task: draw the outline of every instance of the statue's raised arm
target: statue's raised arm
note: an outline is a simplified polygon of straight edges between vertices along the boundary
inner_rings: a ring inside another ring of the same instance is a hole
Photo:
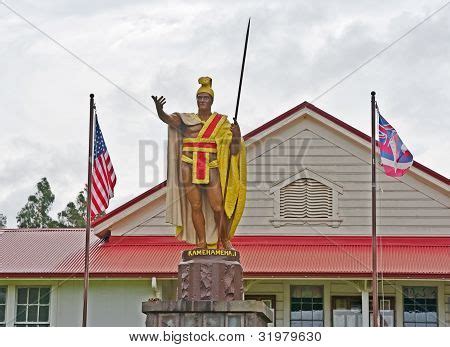
[[[166,102],[166,99],[162,96],[158,97],[156,96],[152,96],[152,98],[155,104],[158,116],[161,120],[170,126],[174,127],[175,128],[179,128],[181,124],[181,120],[179,116],[175,115],[168,115],[168,114],[164,112],[163,108]]]

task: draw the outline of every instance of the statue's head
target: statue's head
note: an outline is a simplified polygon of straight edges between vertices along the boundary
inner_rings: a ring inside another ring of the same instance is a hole
[[[210,110],[214,99],[214,92],[212,88],[212,79],[209,77],[200,77],[198,81],[201,85],[201,86],[197,91],[197,103],[199,110]]]

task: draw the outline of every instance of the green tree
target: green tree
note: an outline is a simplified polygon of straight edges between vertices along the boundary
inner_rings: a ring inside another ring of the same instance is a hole
[[[37,185],[37,191],[34,195],[30,195],[26,204],[18,213],[16,218],[19,228],[44,228],[59,227],[58,222],[54,220],[49,216],[49,212],[54,201],[55,197],[51,190],[50,184],[44,176]]]
[[[64,210],[58,213],[58,221],[61,227],[86,227],[86,223],[87,213],[86,209],[87,203],[87,186],[85,186],[84,190],[79,192],[75,202],[69,202]]]
[[[7,221],[7,220],[6,216],[1,213],[0,214],[0,226],[1,228],[6,227]]]

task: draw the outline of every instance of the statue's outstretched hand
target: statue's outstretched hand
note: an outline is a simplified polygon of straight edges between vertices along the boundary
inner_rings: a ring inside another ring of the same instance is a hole
[[[155,104],[158,116],[162,121],[171,126],[175,128],[179,128],[181,124],[181,118],[177,115],[170,115],[166,114],[163,110],[163,108],[166,102],[166,99],[162,96],[159,97],[155,96],[151,96]]]
[[[163,107],[166,102],[165,98],[162,96],[158,98],[157,96],[151,96],[155,104],[156,108],[158,112],[163,110]]]

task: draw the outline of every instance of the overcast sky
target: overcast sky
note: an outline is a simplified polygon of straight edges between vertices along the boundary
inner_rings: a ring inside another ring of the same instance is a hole
[[[375,89],[382,113],[397,129],[416,160],[445,176],[450,176],[450,4],[440,11],[322,97],[318,96],[444,5],[444,1],[423,0],[393,1],[197,1],[39,0],[0,0],[0,73],[2,86],[0,90],[0,212],[8,216],[8,227],[16,226],[16,215],[42,177],[47,177],[56,196],[52,212],[53,216],[75,197],[87,180],[89,93],[95,93],[100,124],[119,180],[110,210],[165,179],[161,151],[158,172],[148,168],[140,181],[139,141],[151,141],[163,148],[167,130],[155,116],[150,94],[163,95],[167,98],[166,111],[195,111],[195,94],[198,76],[212,76],[215,93],[214,109],[232,116],[234,112],[247,18],[253,17],[240,109],[240,123],[243,134],[306,100],[366,133],[370,134],[370,91]],[[5,4],[98,71],[100,75],[71,55],[6,7]],[[146,146],[145,158],[150,159],[150,146]],[[114,84],[132,96],[123,93]]]

